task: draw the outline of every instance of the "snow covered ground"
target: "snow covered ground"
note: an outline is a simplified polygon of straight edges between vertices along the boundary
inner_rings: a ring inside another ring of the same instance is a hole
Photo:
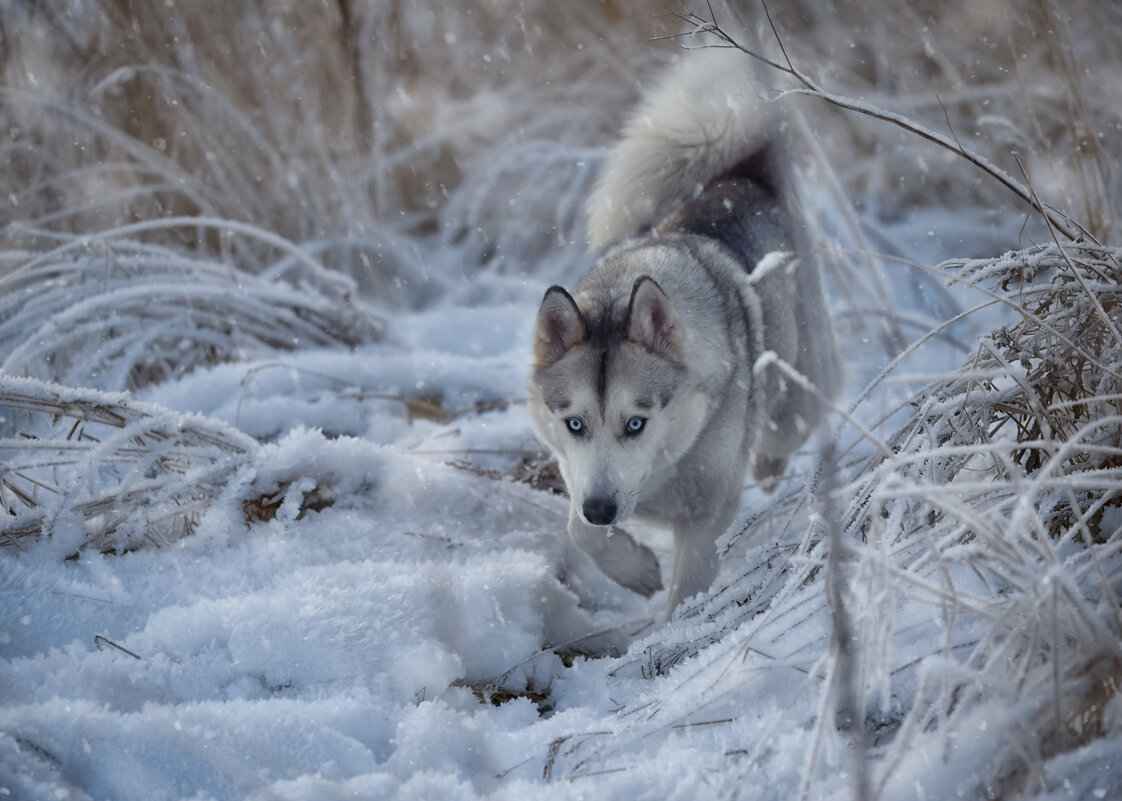
[[[46,502],[51,538],[21,538],[0,556],[1,793],[20,799],[651,798],[850,798],[857,757],[834,687],[838,680],[814,501],[796,476],[772,499],[747,491],[743,531],[734,531],[715,591],[697,613],[655,626],[663,595],[645,601],[609,583],[564,537],[565,499],[511,478],[519,461],[536,455],[522,404],[529,332],[540,287],[528,283],[522,296],[499,302],[444,306],[392,318],[387,341],[359,346],[269,353],[246,362],[214,365],[127,395],[63,389],[31,379],[3,378],[5,453],[19,454],[16,432],[85,443],[68,463],[43,447],[37,461],[71,495]],[[867,711],[862,759],[880,798],[946,798],[983,792],[1024,723],[1047,700],[1031,695],[1009,708],[1011,688],[974,688],[979,697],[953,723],[907,732],[908,710],[964,671],[979,640],[993,635],[992,616],[1008,592],[946,553],[943,565],[923,564],[930,542],[915,538],[852,546],[856,574],[846,593],[857,617]],[[1122,780],[1116,733],[1044,766],[1037,790],[1062,792],[1074,776],[1076,797],[1111,797]],[[203,488],[208,469],[221,477],[196,506],[189,534],[154,547],[144,538],[184,502],[159,495],[176,487],[156,454],[180,456],[172,474]],[[128,553],[78,548],[117,514],[135,517]],[[157,500],[144,507],[119,496],[109,513],[76,517],[80,502],[148,481]],[[12,401],[15,396],[71,403],[54,419]],[[940,596],[950,586],[963,607],[949,626]],[[131,410],[125,422],[99,423],[94,407]],[[877,369],[882,357],[872,349],[851,365],[854,374]],[[177,428],[185,442],[169,445],[152,435]],[[401,399],[440,398],[440,410],[413,405]],[[648,532],[665,558],[665,537]]]
[[[221,231],[219,254],[146,238],[146,225],[46,236],[26,252],[5,244],[0,283],[0,798],[114,801],[274,799],[779,799],[1122,798],[1120,474],[1117,403],[1122,341],[1117,335],[1120,275],[1116,251],[1036,249],[1000,256],[1004,247],[1048,239],[1039,223],[1020,232],[1023,209],[1007,215],[937,205],[894,215],[863,205],[858,242],[824,184],[808,191],[832,237],[828,276],[849,379],[833,420],[772,496],[746,486],[741,517],[721,542],[724,558],[713,590],[661,625],[664,592],[647,601],[612,584],[563,536],[567,507],[528,427],[524,406],[531,324],[544,288],[580,273],[582,248],[562,235],[573,208],[536,218],[586,188],[601,151],[588,149],[574,168],[547,148],[495,153],[502,169],[523,158],[533,168],[515,200],[498,202],[503,171],[469,172],[441,212],[440,225],[460,231],[487,225],[495,203],[511,213],[490,243],[506,255],[482,266],[479,242],[443,232],[395,242],[414,272],[397,272],[394,298],[378,300],[322,264],[323,242],[291,242],[261,228],[218,218],[153,223],[155,228]],[[1072,363],[1076,384],[1094,376],[1093,400],[1050,397],[1046,414],[1032,406],[1040,385],[1058,386]],[[529,269],[513,254],[526,226],[541,224],[561,237]],[[642,530],[665,570],[670,566],[667,534]],[[932,270],[942,259],[965,255],[996,257]],[[862,256],[871,247],[914,263]]]

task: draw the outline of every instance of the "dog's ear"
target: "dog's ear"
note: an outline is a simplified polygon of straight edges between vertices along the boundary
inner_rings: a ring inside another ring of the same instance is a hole
[[[683,334],[679,319],[669,299],[656,282],[648,276],[642,276],[634,284],[630,302],[627,325],[628,339],[653,352],[680,359],[683,343]]]
[[[584,341],[586,337],[586,328],[583,316],[573,299],[566,290],[558,286],[552,286],[545,294],[538,314],[534,339],[533,354],[536,366],[546,366],[560,359],[568,350]]]

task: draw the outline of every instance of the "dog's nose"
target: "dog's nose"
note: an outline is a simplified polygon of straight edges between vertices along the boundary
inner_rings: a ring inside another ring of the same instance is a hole
[[[610,498],[593,498],[585,501],[583,508],[584,517],[590,524],[607,526],[612,524],[615,520],[618,509],[616,502]]]

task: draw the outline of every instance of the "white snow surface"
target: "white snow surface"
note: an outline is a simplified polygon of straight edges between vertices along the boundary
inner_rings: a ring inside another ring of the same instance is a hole
[[[609,582],[563,535],[568,501],[508,477],[521,455],[536,449],[523,406],[532,320],[544,283],[526,281],[521,288],[456,294],[428,310],[392,315],[381,343],[259,353],[248,360],[205,367],[116,399],[172,420],[201,420],[232,437],[255,437],[191,533],[167,545],[109,554],[90,547],[68,559],[82,532],[0,552],[0,798],[118,801],[272,799],[772,799],[853,797],[854,746],[845,725],[834,725],[830,614],[819,572],[805,545],[815,509],[782,503],[801,484],[797,471],[774,500],[746,490],[742,537],[735,526],[712,595],[659,625],[664,592],[646,601]],[[885,684],[873,691],[886,721],[900,721],[901,708],[965,669],[955,658],[986,632],[985,614],[960,616],[953,631],[944,628],[935,591],[887,592],[891,564],[907,562],[912,544],[882,542],[862,564],[861,599],[879,620],[862,630]],[[952,730],[910,731],[906,748],[893,750],[894,723],[867,735],[872,786],[885,799],[975,797],[1024,721],[1039,711],[998,688],[983,694]],[[1048,798],[1062,798],[1063,774],[1078,775],[1083,798],[1119,787],[1117,736],[1059,756],[1038,785]],[[857,337],[850,345],[851,396],[887,359]],[[964,595],[993,593],[984,581],[955,562],[916,568],[919,577],[942,571]],[[437,396],[452,418],[438,421],[410,415],[406,399]],[[245,501],[266,496],[281,500],[270,520],[246,514]],[[665,534],[643,530],[667,573],[671,563]],[[881,413],[899,383],[858,410],[863,420]],[[961,352],[942,344],[926,364],[956,364]],[[1104,760],[1101,772],[1079,771],[1080,760]],[[807,472],[815,460],[809,453],[795,469]]]

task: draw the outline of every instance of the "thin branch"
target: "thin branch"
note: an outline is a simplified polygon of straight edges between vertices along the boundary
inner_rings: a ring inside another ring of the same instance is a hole
[[[831,621],[831,649],[834,653],[836,668],[833,672],[834,686],[824,691],[836,693],[836,713],[842,728],[848,729],[852,760],[851,788],[853,801],[866,801],[870,796],[865,735],[864,706],[861,702],[858,681],[856,642],[845,600],[848,583],[845,548],[836,504],[838,492],[836,479],[838,468],[835,448],[831,440],[824,447],[821,458],[820,514],[828,544],[825,582]]]

